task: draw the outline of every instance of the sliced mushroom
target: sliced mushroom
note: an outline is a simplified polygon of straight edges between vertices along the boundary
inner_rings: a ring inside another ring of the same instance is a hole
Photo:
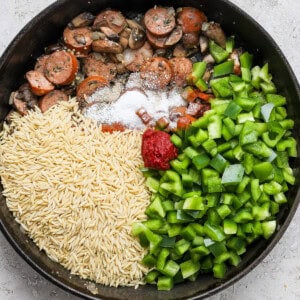
[[[185,57],[187,56],[187,52],[185,48],[184,48],[182,44],[178,43],[180,44],[178,44],[174,47],[173,54],[174,57]]]
[[[165,46],[172,46],[178,43],[182,37],[183,34],[181,26],[176,26],[176,28],[174,29],[166,40],[165,42]]]
[[[106,37],[104,33],[99,31],[93,31],[92,34],[92,39],[93,41],[101,39],[105,39]]]
[[[215,62],[215,61],[211,54],[206,54],[208,55],[204,56],[203,61],[207,63],[208,64],[214,64]]]
[[[131,29],[128,27],[126,27],[120,34],[120,41],[119,41],[122,47],[125,49],[127,48],[129,42],[129,38],[131,34]]]
[[[109,39],[115,42],[119,42],[120,40],[120,38],[118,34],[110,28],[108,27],[106,27],[102,26],[104,27],[100,27],[100,31]]]
[[[201,35],[199,39],[199,44],[201,53],[203,53],[207,51],[208,49],[208,38],[205,36]]]
[[[187,33],[183,34],[182,39],[183,46],[188,49],[190,49],[197,48],[198,46],[199,40],[199,36],[198,32],[189,32],[191,33]]]
[[[33,94],[30,88],[29,84],[25,83],[20,86],[15,97],[25,102],[28,108],[31,109],[35,107],[37,105],[38,101],[37,96]]]
[[[71,29],[75,28],[88,26],[91,25],[95,18],[95,17],[92,13],[88,12],[83,12],[71,20],[71,21],[68,25],[69,28]]]
[[[129,38],[129,42],[128,44],[131,49],[137,49],[141,48],[144,44],[146,40],[146,36],[145,31],[137,28],[133,28],[131,31],[130,37]]]
[[[243,52],[242,48],[236,48],[238,49],[234,49],[232,53],[230,55],[230,60],[231,58],[234,62],[234,72],[236,75],[240,75],[241,73],[241,69],[239,57],[242,53]]]
[[[95,40],[97,41],[93,41],[92,45],[93,51],[98,52],[110,53],[114,53],[117,54],[122,52],[123,50],[122,46],[119,44],[113,41],[109,40]]]
[[[226,44],[226,37],[224,32],[219,23],[212,22],[206,23],[206,22],[202,24],[202,30],[203,34],[207,36],[210,39],[214,41],[219,45],[224,48],[225,48]]]
[[[61,43],[55,43],[57,44],[52,44],[46,47],[45,46],[44,52],[45,50],[45,54],[51,54],[56,51],[61,50],[64,48],[63,44]]]
[[[126,21],[130,29],[134,29],[145,30],[142,26],[143,25],[141,25],[135,21],[130,19],[126,19]]]

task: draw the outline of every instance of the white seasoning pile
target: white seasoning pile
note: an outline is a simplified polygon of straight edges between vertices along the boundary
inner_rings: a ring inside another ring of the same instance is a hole
[[[112,286],[136,286],[142,283],[142,279],[147,270],[141,263],[145,251],[131,234],[131,226],[133,222],[146,219],[144,212],[149,202],[149,195],[144,184],[144,179],[138,168],[143,164],[141,154],[141,132],[128,130],[124,132],[103,133],[96,123],[82,116],[75,101],[63,102],[43,114],[38,111],[31,111],[24,117],[14,116],[10,126],[5,125],[1,134],[0,151],[0,173],[7,204],[17,220],[42,251],[43,249],[51,259],[61,264],[75,274],[102,284]]]
[[[111,124],[117,122],[121,123],[128,128],[137,128],[142,129],[146,127],[136,113],[139,109],[143,108],[149,115],[153,117],[153,121],[157,121],[160,117],[168,117],[171,108],[179,106],[186,106],[186,101],[181,97],[180,92],[176,87],[170,90],[151,90],[143,87],[143,81],[140,77],[140,73],[131,73],[124,89],[124,93],[113,103],[105,103],[102,94],[103,93],[102,89],[95,92],[92,96],[87,99],[87,103],[96,103],[88,107],[84,112],[85,116],[101,123]],[[176,127],[176,123],[171,125],[171,127]]]

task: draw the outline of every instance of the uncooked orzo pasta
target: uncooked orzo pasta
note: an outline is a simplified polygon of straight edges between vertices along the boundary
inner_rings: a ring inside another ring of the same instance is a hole
[[[12,124],[4,126],[4,130],[1,134],[0,155],[0,174],[8,207],[18,221],[41,250],[44,250],[51,259],[61,264],[74,274],[110,286],[135,286],[142,283],[142,279],[147,270],[141,263],[145,251],[131,235],[131,226],[133,222],[145,219],[144,211],[149,202],[149,194],[144,185],[144,178],[138,168],[142,165],[141,148],[141,132],[128,130],[124,132],[103,133],[96,123],[82,116],[75,100],[68,102],[62,102],[43,114],[39,111],[30,111],[26,117],[19,117],[16,113],[12,119]]]

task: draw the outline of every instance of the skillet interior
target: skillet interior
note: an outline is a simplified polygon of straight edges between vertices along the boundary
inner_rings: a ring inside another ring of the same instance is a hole
[[[9,110],[8,99],[11,91],[17,89],[24,79],[23,74],[31,68],[35,60],[42,52],[44,47],[54,42],[61,36],[63,29],[71,18],[81,12],[86,10],[96,13],[107,7],[117,8],[125,12],[129,12],[128,8],[134,8],[135,12],[144,11],[155,4],[178,6],[194,6],[200,8],[207,14],[209,19],[220,22],[227,34],[236,34],[245,44],[247,49],[255,55],[256,63],[262,64],[265,60],[269,61],[270,71],[274,76],[274,81],[278,88],[279,92],[288,98],[288,113],[296,122],[295,136],[300,145],[299,117],[297,115],[297,108],[300,100],[299,87],[293,74],[286,60],[270,36],[253,20],[239,9],[225,0],[210,0],[146,1],[136,1],[132,0],[122,1],[94,0],[90,1],[80,0],[75,1],[69,0],[62,0],[56,2],[31,21],[19,34],[6,51],[0,61],[0,116],[2,121]],[[86,288],[86,281],[72,275],[60,265],[51,261],[44,253],[39,251],[33,243],[20,229],[5,204],[5,200],[1,195],[0,204],[0,221],[1,229],[14,247],[32,266],[49,279],[60,286],[76,294],[93,299],[103,298],[128,299],[160,299],[201,298],[212,294],[227,286],[243,276],[256,266],[276,244],[289,224],[291,219],[295,212],[300,199],[299,191],[299,182],[300,176],[297,169],[296,175],[298,183],[289,192],[289,205],[281,211],[279,218],[280,229],[268,242],[262,241],[253,244],[248,250],[239,267],[229,272],[223,281],[214,279],[210,276],[202,276],[197,282],[178,285],[171,292],[157,292],[155,288],[150,286],[145,286],[135,290],[131,288],[111,288],[98,285],[99,295],[92,295]]]

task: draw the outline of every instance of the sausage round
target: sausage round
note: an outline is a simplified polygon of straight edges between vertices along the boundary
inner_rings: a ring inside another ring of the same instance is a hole
[[[116,76],[117,72],[117,68],[115,63],[102,61],[99,57],[98,59],[96,54],[91,53],[90,55],[83,59],[83,64],[82,68],[83,72],[86,76],[100,76],[104,77],[107,81],[110,81]]]
[[[92,41],[93,43],[92,36],[92,31],[87,27],[83,27],[79,28],[71,29],[68,27],[66,27],[63,33],[63,37],[64,41],[68,48],[75,51],[76,52],[87,54],[91,49]]]
[[[43,55],[39,57],[38,57],[37,61],[34,67],[34,70],[41,72],[43,75],[45,70],[46,61],[49,56],[50,55]]]
[[[80,83],[77,87],[77,100],[80,101],[84,101],[85,99],[85,97],[92,95],[96,90],[102,88],[107,85],[108,85],[108,81],[103,77],[101,76],[89,76]]]
[[[182,86],[186,84],[186,77],[192,72],[192,68],[193,64],[191,60],[187,58],[183,57],[177,57],[170,59],[169,62],[171,66],[173,73],[173,80],[177,86]]]
[[[175,27],[176,23],[175,18],[170,12],[168,9],[161,7],[156,7],[149,9],[145,14],[144,18],[144,22],[147,29],[149,31],[153,34],[159,36],[164,36],[170,33]]]
[[[64,51],[56,51],[50,55],[46,61],[45,70],[45,75],[49,81],[56,85],[67,85],[71,83],[75,78],[76,74],[78,70],[78,62],[76,58],[72,53]]]
[[[182,7],[180,12],[178,13],[177,20],[178,24],[182,26],[183,33],[198,32],[200,32],[202,25],[203,22],[207,21],[207,18],[205,14],[201,11],[196,8],[192,7]]]
[[[38,96],[42,96],[48,93],[53,90],[54,90],[54,85],[50,82],[47,79],[41,72],[34,70],[32,70],[26,73],[26,79],[27,79],[31,89],[34,94]]]
[[[59,90],[53,90],[46,95],[42,97],[39,101],[38,105],[40,109],[43,113],[56,104],[60,101],[68,101],[68,96],[63,92]]]
[[[146,62],[141,68],[141,72],[140,74],[141,78],[145,80],[144,85],[150,89],[161,89],[166,87],[170,82],[172,78],[172,70],[170,65],[167,59],[160,57],[155,57]]]

